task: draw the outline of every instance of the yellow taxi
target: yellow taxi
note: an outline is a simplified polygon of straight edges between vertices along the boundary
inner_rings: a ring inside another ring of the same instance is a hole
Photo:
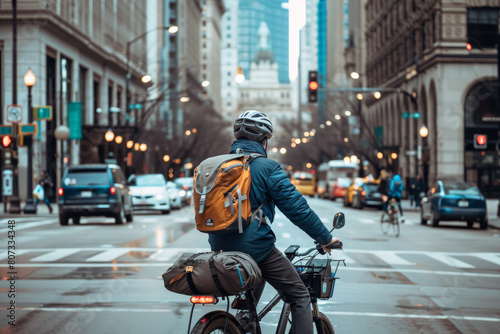
[[[381,207],[383,204],[382,198],[378,191],[378,186],[381,180],[375,179],[370,175],[364,178],[355,178],[349,187],[346,191],[344,198],[344,206],[351,206],[358,209],[362,209],[364,206],[368,206]]]
[[[307,172],[294,172],[291,177],[291,182],[295,185],[296,189],[304,195],[307,195],[313,197],[315,194],[316,182],[315,175],[311,173]]]

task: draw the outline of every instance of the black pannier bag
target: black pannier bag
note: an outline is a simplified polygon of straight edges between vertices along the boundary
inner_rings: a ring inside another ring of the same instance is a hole
[[[262,278],[260,269],[255,261],[250,255],[240,252],[229,251],[227,252],[187,253],[182,254],[178,260],[162,275],[165,288],[170,291],[181,294],[190,295],[208,294],[220,297],[225,296],[234,295],[250,289],[260,282]]]

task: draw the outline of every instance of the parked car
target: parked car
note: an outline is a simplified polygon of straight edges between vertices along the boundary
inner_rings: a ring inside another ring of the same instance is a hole
[[[81,216],[99,216],[114,217],[117,225],[126,222],[124,221],[132,222],[133,218],[132,205],[129,186],[122,171],[119,166],[110,164],[90,164],[86,165],[71,166],[66,169],[62,178],[61,186],[58,190],[59,221],[61,225],[67,225],[70,217],[74,224],[79,224]]]
[[[485,230],[488,226],[486,201],[479,189],[475,184],[468,182],[449,180],[438,180],[430,189],[426,196],[421,199],[421,224],[425,225],[429,219],[433,227],[437,227],[440,221],[467,221],[467,228],[472,228],[475,221],[479,222],[480,228]]]
[[[333,186],[332,197],[333,200],[336,200],[338,198],[344,199],[345,193],[348,187],[351,185],[352,181],[350,178],[346,177],[339,177]]]
[[[147,210],[160,211],[165,214],[169,214],[171,209],[170,200],[170,194],[167,188],[167,183],[164,176],[161,174],[145,174],[143,175],[135,175],[130,178],[133,209],[137,211],[140,210]]]
[[[191,203],[191,199],[193,192],[193,181],[194,183],[193,177],[181,177],[174,180],[175,183],[180,185],[185,191],[186,192],[185,197],[185,204],[188,205]]]
[[[374,207],[380,209],[382,209],[384,202],[382,199],[382,196],[378,190],[379,185],[380,181],[378,180],[374,180],[370,181],[364,181],[358,188],[354,197],[352,206],[358,209],[362,209],[365,207]]]
[[[183,190],[181,186],[172,181],[167,181],[167,182],[166,186],[168,193],[169,191],[171,208],[174,209],[179,209],[182,207],[183,203],[183,198],[182,193],[185,197],[185,190]]]

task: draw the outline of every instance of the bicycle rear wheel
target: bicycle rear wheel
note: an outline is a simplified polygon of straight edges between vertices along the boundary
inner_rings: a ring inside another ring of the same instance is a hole
[[[224,331],[226,320],[226,312],[221,310],[206,313],[195,325],[190,334],[240,334],[244,333],[243,329],[239,323],[232,314],[227,314],[227,321],[226,330]]]

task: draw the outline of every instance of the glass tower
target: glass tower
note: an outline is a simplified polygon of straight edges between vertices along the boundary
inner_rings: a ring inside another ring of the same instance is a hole
[[[286,0],[254,0],[252,1],[240,1],[238,13],[238,60],[245,76],[250,79],[250,68],[252,60],[259,45],[259,41],[258,30],[261,22],[266,22],[267,26],[270,31],[270,42],[275,61],[278,63],[278,75],[280,83],[289,83],[289,14],[288,9],[282,7],[282,3],[286,3]]]

